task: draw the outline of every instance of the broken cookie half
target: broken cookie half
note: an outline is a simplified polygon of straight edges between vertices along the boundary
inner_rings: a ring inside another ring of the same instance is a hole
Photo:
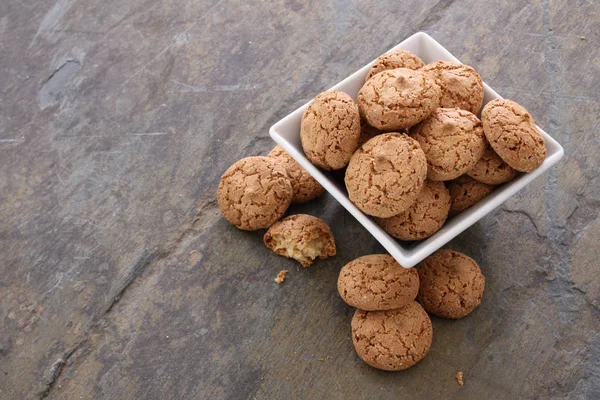
[[[272,225],[264,236],[264,242],[267,248],[280,255],[297,260],[304,267],[310,266],[316,258],[324,259],[328,257],[336,255],[336,248],[333,235],[327,224],[319,218],[305,214],[296,214],[285,218]]]

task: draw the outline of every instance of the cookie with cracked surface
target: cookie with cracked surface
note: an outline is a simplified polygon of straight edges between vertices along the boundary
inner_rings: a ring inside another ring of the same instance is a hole
[[[487,145],[484,134],[481,121],[471,112],[457,108],[438,108],[430,117],[411,129],[411,136],[419,142],[427,158],[427,178],[434,181],[445,181],[454,179],[470,170],[482,156]]]
[[[350,96],[345,93],[333,90],[321,93],[310,103],[303,115],[301,122],[301,141],[303,149],[308,159],[314,164],[326,170],[337,170],[345,167],[358,146],[358,141],[360,134],[360,118],[357,105]]]
[[[288,258],[292,258],[299,262],[303,267],[307,267],[311,265],[316,258],[324,259],[328,257],[336,255],[336,248],[333,235],[327,224],[319,218],[305,214],[295,214],[287,217],[273,224],[264,236],[264,242],[267,248],[278,254]]]
[[[426,64],[417,56],[408,50],[396,49],[398,50],[393,50],[386,53],[377,58],[367,73],[365,80],[366,81],[378,73],[387,70],[399,68],[406,68],[416,70],[421,68]]]
[[[282,216],[290,205],[293,195],[292,185],[284,167],[278,164],[274,159],[266,157],[248,157],[238,161],[228,168],[221,178],[217,194],[217,198],[219,206],[226,219],[238,228],[245,230],[254,230],[268,228]]]
[[[359,357],[370,366],[387,371],[397,371],[406,369],[414,365],[425,357],[428,353],[432,343],[433,331],[431,320],[421,305],[412,300],[407,306],[399,309],[383,311],[368,311],[357,309],[351,322],[353,343]]]
[[[324,194],[325,190],[311,175],[284,150],[281,146],[277,145],[267,156],[274,159],[284,167],[291,181],[294,194],[293,193],[292,203],[305,203],[318,197]]]
[[[360,90],[358,96],[358,102],[360,113],[370,125],[378,129],[388,131],[411,127],[426,118],[439,106],[440,94],[440,88],[429,74],[421,71],[404,68],[397,68],[380,72],[367,81]]]
[[[417,296],[419,284],[417,272],[412,269],[406,269],[396,262],[394,258],[386,254],[374,254],[357,258],[344,266],[340,272],[337,285],[339,294],[346,303],[354,307],[367,311],[386,310],[401,308],[412,302]]]
[[[423,188],[418,195],[416,200],[409,209],[399,214],[389,218],[376,218],[375,221],[382,229],[392,236],[399,239],[408,241],[419,240],[429,237],[439,230],[445,222],[449,214],[451,203],[450,195],[443,182],[438,182],[426,180]]]
[[[526,109],[514,101],[503,99],[496,99],[486,104],[482,112],[482,119],[484,132],[492,148],[506,163],[517,171],[530,172],[539,167],[546,158],[546,149],[544,140],[533,119]]]
[[[425,65],[421,70],[431,74],[441,89],[440,107],[449,108],[460,108],[471,112],[476,115],[481,108],[484,95],[484,90],[483,83],[480,76],[472,67],[458,63],[443,61],[438,61]]]
[[[491,185],[497,185],[513,180],[517,174],[517,171],[504,162],[492,148],[488,147],[478,162],[474,166],[472,169],[467,172],[467,175],[480,182]]]
[[[394,133],[387,133],[379,135],[368,141],[355,152],[351,159],[345,174],[345,182],[350,200],[362,211],[369,215],[385,218],[401,213],[412,205],[423,186],[427,171],[427,165],[425,156],[417,141],[404,134]]]
[[[420,281],[418,300],[428,313],[441,317],[454,319],[461,318],[469,314],[480,305],[485,287],[485,279],[477,263],[471,258],[459,252],[444,249],[438,251],[416,266]]]
[[[473,179],[466,175],[464,175],[448,183],[447,186],[450,194],[451,202],[451,213],[455,214],[464,210],[474,205],[485,198],[494,190],[494,186],[482,183]]]

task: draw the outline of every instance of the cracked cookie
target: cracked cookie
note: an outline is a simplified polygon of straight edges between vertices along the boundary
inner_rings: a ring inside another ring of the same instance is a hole
[[[274,159],[285,168],[291,182],[294,194],[293,193],[292,203],[304,203],[319,197],[324,194],[325,189],[280,146],[278,144],[267,156]]]
[[[486,143],[481,121],[471,112],[457,108],[438,108],[433,114],[411,130],[411,136],[420,143],[427,159],[427,178],[436,181],[444,181],[454,179],[470,170],[477,162],[485,151]]]
[[[362,211],[369,215],[385,218],[401,213],[412,205],[423,186],[427,171],[427,165],[425,156],[417,141],[404,134],[394,133],[388,133],[379,135],[368,141],[353,154],[345,174],[345,182],[350,200]]]
[[[428,353],[432,343],[433,331],[430,318],[420,304],[412,300],[407,306],[398,309],[383,311],[368,311],[357,309],[351,322],[353,343],[359,357],[370,366],[387,371],[395,371],[407,369],[423,359]]]
[[[423,71],[404,68],[397,68],[380,72],[367,81],[360,90],[358,96],[358,102],[360,113],[370,125],[378,129],[387,131],[410,127],[428,117],[439,105],[440,89],[431,76]]]
[[[369,80],[373,76],[382,71],[399,68],[406,68],[416,70],[422,68],[425,64],[421,59],[411,52],[406,50],[398,49],[397,50],[393,50],[386,53],[377,58],[367,73],[365,81]]]
[[[285,168],[271,158],[265,157],[248,157],[238,161],[228,168],[221,178],[217,194],[218,203],[220,208],[227,220],[237,227],[244,230],[255,230],[269,227],[282,216],[290,205],[293,195],[293,189]]]
[[[438,61],[426,65],[421,70],[431,74],[441,89],[440,107],[449,108],[460,108],[469,111],[474,114],[477,114],[481,108],[484,95],[484,90],[483,83],[480,76],[472,67],[458,63],[443,61]]]
[[[451,212],[455,214],[468,208],[474,205],[489,195],[494,189],[494,187],[477,181],[466,175],[464,175],[448,183],[448,188],[451,200]]]
[[[514,101],[503,99],[495,99],[488,103],[482,111],[482,119],[484,132],[492,148],[506,163],[517,171],[530,172],[539,167],[546,158],[546,149],[544,140],[533,119],[526,109]]]
[[[340,272],[337,285],[339,294],[346,303],[357,308],[370,311],[379,310],[389,310],[404,307],[414,300],[418,292],[419,283],[417,272],[413,269],[405,269],[388,254],[374,254],[357,258],[344,266]]]
[[[478,162],[474,166],[472,169],[467,172],[467,175],[480,182],[491,185],[498,185],[510,181],[517,175],[517,171],[504,162],[492,148],[488,147]]]
[[[416,266],[420,281],[418,300],[427,312],[437,316],[454,319],[461,318],[469,314],[480,305],[485,287],[485,279],[477,263],[471,258],[462,253],[450,250],[439,250]]]
[[[350,96],[345,93],[333,90],[321,93],[310,103],[303,115],[301,122],[301,141],[303,149],[308,159],[314,164],[326,170],[337,170],[345,167],[358,146],[358,141],[360,134],[360,118],[357,105]]]
[[[375,221],[380,227],[390,235],[398,239],[411,241],[424,239],[432,235],[442,227],[448,216],[451,204],[450,195],[443,182],[437,182],[426,180],[423,188],[418,195],[415,202],[411,205],[409,209],[399,214],[389,218],[376,218]]]
[[[316,258],[324,259],[328,257],[336,255],[336,248],[333,235],[327,224],[319,218],[305,214],[295,214],[287,217],[273,224],[264,236],[263,240],[267,248],[278,254],[288,258],[292,258],[299,262],[303,267],[307,267],[311,265]]]

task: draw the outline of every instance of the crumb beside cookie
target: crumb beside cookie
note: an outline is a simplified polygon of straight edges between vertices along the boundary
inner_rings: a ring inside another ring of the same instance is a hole
[[[466,175],[460,177],[447,183],[447,185],[451,199],[451,212],[456,213],[460,212],[474,205],[492,193],[494,186],[482,183],[473,179]]]
[[[392,50],[384,54],[377,58],[367,73],[365,81],[369,80],[373,76],[382,71],[399,68],[406,68],[416,70],[422,68],[425,64],[418,56],[407,50],[398,49],[396,50]]]
[[[458,384],[462,387],[464,386],[464,382],[463,379],[464,375],[462,371],[459,371],[456,375],[455,377],[457,381]]]
[[[268,157],[273,158],[285,168],[291,182],[293,190],[293,194],[292,203],[305,203],[323,195],[325,190],[313,177],[284,150],[281,146],[277,145],[268,155]]]
[[[477,163],[466,173],[472,178],[482,183],[492,185],[498,185],[509,181],[515,178],[517,171],[504,162],[492,148],[488,147]]]
[[[274,280],[278,285],[284,282],[285,281],[288,270],[281,270],[278,274]]]

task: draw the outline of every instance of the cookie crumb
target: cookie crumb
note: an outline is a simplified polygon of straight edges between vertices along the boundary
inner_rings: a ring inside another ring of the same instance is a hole
[[[580,40],[585,40],[585,36],[580,36]]]
[[[456,375],[455,377],[459,385],[462,387],[464,386],[463,375],[464,375],[462,371],[459,371]]]
[[[278,285],[284,282],[286,277],[286,275],[288,272],[288,270],[281,270],[278,274],[276,278],[274,280]]]

